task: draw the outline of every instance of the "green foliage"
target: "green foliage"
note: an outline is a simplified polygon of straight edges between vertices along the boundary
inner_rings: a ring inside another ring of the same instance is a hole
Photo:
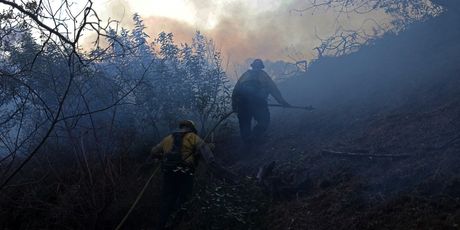
[[[75,53],[65,45],[47,42],[46,38],[32,33],[17,23],[0,32],[0,174],[4,179],[37,145],[47,133],[51,124],[56,120],[44,142],[42,149],[37,155],[44,157],[25,170],[14,183],[21,184],[5,197],[20,195],[16,198],[0,199],[10,209],[0,214],[0,223],[4,223],[12,209],[12,215],[21,214],[6,225],[8,229],[15,223],[23,223],[31,228],[60,228],[72,218],[73,224],[69,224],[70,228],[93,226],[104,223],[102,216],[119,205],[117,197],[129,197],[144,180],[133,179],[138,176],[135,166],[148,157],[148,150],[162,137],[177,127],[177,119],[195,119],[203,131],[225,112],[229,103],[229,86],[227,77],[222,68],[220,54],[216,51],[212,42],[198,32],[191,44],[176,45],[173,34],[160,33],[152,44],[148,44],[142,20],[138,15],[134,15],[134,30],[110,30],[107,38],[108,48],[98,47],[87,53]],[[15,207],[16,202],[30,202],[30,210],[43,207],[32,202],[42,203],[51,191],[57,191],[55,195],[64,198],[53,201],[56,208],[35,219],[31,217],[34,213],[24,213]],[[44,192],[39,196],[30,196],[19,192],[25,188]],[[37,181],[29,185],[30,177]],[[5,11],[0,17],[9,18]],[[49,172],[53,172],[53,177],[48,178]],[[0,20],[0,29],[5,25]],[[69,212],[55,211],[61,209]]]
[[[179,46],[175,43],[173,33],[161,32],[151,45],[147,45],[146,40],[147,36],[143,31],[145,27],[140,17],[134,15],[135,27],[131,33],[123,29],[120,35],[114,34],[115,39],[110,39],[111,47],[109,58],[99,65],[104,66],[104,72],[113,79],[126,91],[137,85],[131,102],[136,105],[126,113],[143,121],[147,121],[163,130],[169,130],[176,127],[177,121],[185,118],[195,120],[201,127],[200,131],[204,132],[217,120],[227,112],[230,101],[230,88],[229,81],[222,67],[220,53],[216,51],[214,44],[199,32],[194,36],[192,44],[183,44]],[[146,126],[143,122],[140,126]]]

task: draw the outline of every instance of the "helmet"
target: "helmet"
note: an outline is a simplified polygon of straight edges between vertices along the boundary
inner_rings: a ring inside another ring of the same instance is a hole
[[[183,121],[179,121],[179,128],[189,128],[192,132],[197,133],[197,130],[194,122],[190,120],[181,120]]]
[[[256,59],[252,62],[251,67],[254,69],[263,69],[265,67],[261,59]]]

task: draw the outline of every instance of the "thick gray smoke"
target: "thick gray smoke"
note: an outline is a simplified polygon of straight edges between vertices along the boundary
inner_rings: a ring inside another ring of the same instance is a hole
[[[222,2],[192,0],[185,3],[192,6],[190,10],[196,20],[189,22],[176,18],[154,15],[141,15],[145,22],[147,34],[152,38],[156,37],[162,31],[173,33],[176,41],[189,43],[194,33],[198,30],[213,39],[225,58],[231,65],[240,64],[248,58],[258,57],[263,59],[291,61],[305,59],[309,60],[315,58],[318,53],[313,49],[321,43],[320,38],[326,38],[336,32],[337,28],[341,28],[345,30],[357,30],[361,29],[372,35],[377,27],[386,31],[392,28],[390,24],[393,18],[384,12],[376,10],[368,13],[356,13],[340,14],[330,9],[325,9],[313,12],[307,11],[297,11],[306,7],[305,1],[288,1],[280,3],[275,3],[268,1],[249,2],[237,0]],[[130,18],[136,11],[131,6],[135,4],[120,0],[111,1],[105,14],[115,19],[120,19],[123,27],[131,27]],[[154,3],[146,3],[145,7],[154,7]]]

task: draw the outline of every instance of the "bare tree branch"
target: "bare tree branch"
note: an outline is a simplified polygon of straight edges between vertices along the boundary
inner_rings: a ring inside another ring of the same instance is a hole
[[[0,0],[0,3],[10,6],[17,10],[26,15],[41,27],[60,38],[61,40],[75,48],[75,42],[70,41],[70,40],[56,30],[50,27],[41,21],[37,16],[37,14],[28,11],[21,6],[17,4],[14,2],[4,0]]]

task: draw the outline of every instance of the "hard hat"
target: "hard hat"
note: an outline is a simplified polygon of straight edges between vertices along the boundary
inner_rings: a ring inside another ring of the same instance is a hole
[[[252,62],[251,67],[254,69],[263,69],[265,67],[261,59],[256,59]]]
[[[197,133],[197,130],[194,122],[190,120],[182,120],[180,121],[179,122],[179,128],[185,128],[183,127],[189,128],[192,132]]]

